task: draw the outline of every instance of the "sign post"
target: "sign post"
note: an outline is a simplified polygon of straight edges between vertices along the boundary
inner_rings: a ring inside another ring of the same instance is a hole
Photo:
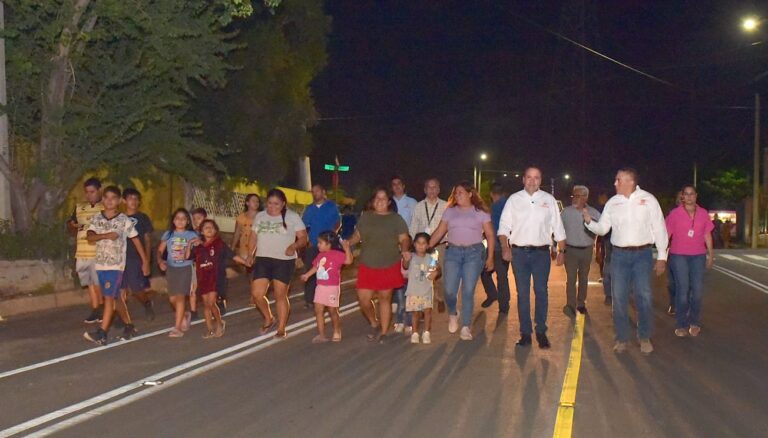
[[[324,170],[333,172],[332,177],[332,181],[334,193],[334,197],[337,205],[339,201],[338,193],[339,179],[339,172],[348,172],[351,168],[347,165],[341,165],[337,156],[334,164],[324,164]]]

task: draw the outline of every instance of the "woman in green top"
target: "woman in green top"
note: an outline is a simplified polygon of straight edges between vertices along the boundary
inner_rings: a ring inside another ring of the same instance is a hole
[[[361,311],[372,327],[372,332],[369,336],[369,340],[383,343],[391,321],[392,313],[391,305],[393,289],[403,286],[404,280],[401,270],[401,260],[404,254],[408,252],[410,245],[410,238],[407,225],[400,215],[396,213],[396,205],[391,195],[386,188],[377,188],[368,202],[350,242],[351,246],[361,242],[358,268],[357,291]],[[380,318],[378,322],[373,302],[374,294],[378,295]]]

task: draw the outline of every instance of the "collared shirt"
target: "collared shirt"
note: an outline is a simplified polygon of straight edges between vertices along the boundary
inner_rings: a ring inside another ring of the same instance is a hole
[[[541,190],[536,191],[533,195],[528,194],[524,189],[509,197],[502,211],[497,236],[507,236],[510,245],[527,246],[543,246],[552,244],[552,235],[557,242],[567,239],[555,198],[550,194]]]
[[[629,247],[655,244],[658,251],[658,260],[667,260],[668,235],[663,213],[657,200],[653,195],[637,186],[635,190],[628,198],[618,194],[612,197],[606,204],[599,221],[592,221],[585,225],[589,230],[599,235],[604,235],[612,229],[611,244],[618,247]]]
[[[491,206],[491,219],[494,229],[494,233],[498,233],[501,215],[507,200],[507,197],[502,196],[498,201],[494,202]],[[501,249],[499,240],[497,235],[496,242],[496,249],[497,251]]]
[[[425,232],[431,235],[437,227],[447,206],[447,202],[438,198],[435,203],[430,203],[427,198],[417,203],[413,212],[413,216],[409,225],[409,232],[412,238],[418,233]]]
[[[706,236],[711,234],[714,228],[714,224],[710,219],[707,210],[697,205],[693,219],[682,205],[670,211],[670,213],[665,220],[668,233],[671,241],[669,250],[670,254],[685,255],[699,255],[707,253],[706,240]]]
[[[398,214],[402,217],[406,224],[410,224],[411,222],[415,207],[417,203],[415,199],[404,194],[399,200],[393,196],[395,202],[397,207]]]
[[[561,216],[564,226],[566,234],[566,244],[581,247],[590,247],[594,245],[595,235],[584,227],[584,222],[582,212],[572,205],[563,209]],[[592,219],[596,221],[601,217],[600,213],[593,207],[587,205],[586,207]]]
[[[308,231],[309,242],[316,247],[319,234],[326,231],[336,231],[335,226],[340,220],[340,215],[337,205],[332,201],[326,200],[321,204],[311,204],[307,206],[303,213],[302,220]]]

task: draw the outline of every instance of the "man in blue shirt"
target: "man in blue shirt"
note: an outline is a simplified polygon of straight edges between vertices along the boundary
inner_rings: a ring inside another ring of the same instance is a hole
[[[320,233],[327,231],[331,231],[335,232],[339,229],[340,221],[340,217],[338,207],[334,202],[327,199],[327,193],[325,187],[319,184],[315,184],[312,188],[313,203],[307,207],[304,211],[302,219],[308,231],[309,243],[304,254],[304,258],[305,272],[312,268],[312,263],[319,252],[317,248],[317,240]],[[313,308],[316,280],[315,276],[311,276],[307,281],[304,288],[305,306],[308,308]]]
[[[404,220],[407,225],[410,225],[417,202],[414,198],[410,197],[405,194],[405,184],[402,176],[393,176],[390,181],[393,198],[396,204],[398,213]],[[396,333],[403,333],[405,325],[409,326],[405,310],[405,286],[395,290],[392,296],[396,298],[397,310],[395,317],[394,329]]]
[[[510,263],[504,260],[501,255],[501,245],[497,237],[496,245],[494,253],[494,270],[496,274],[498,285],[494,284],[492,276],[493,272],[483,271],[481,275],[481,280],[487,295],[486,300],[481,304],[483,308],[490,307],[497,299],[499,302],[499,313],[505,315],[509,312],[510,291],[508,277],[509,267]],[[507,199],[503,191],[503,186],[499,183],[493,183],[491,186],[491,197],[492,201],[491,210],[491,217],[494,230],[498,233],[500,218]]]

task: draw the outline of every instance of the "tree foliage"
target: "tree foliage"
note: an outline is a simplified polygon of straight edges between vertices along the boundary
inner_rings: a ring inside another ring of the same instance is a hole
[[[705,198],[712,208],[721,208],[736,209],[750,195],[751,187],[751,179],[745,170],[738,168],[732,168],[719,171],[712,178],[702,181],[700,189],[702,198]]]

